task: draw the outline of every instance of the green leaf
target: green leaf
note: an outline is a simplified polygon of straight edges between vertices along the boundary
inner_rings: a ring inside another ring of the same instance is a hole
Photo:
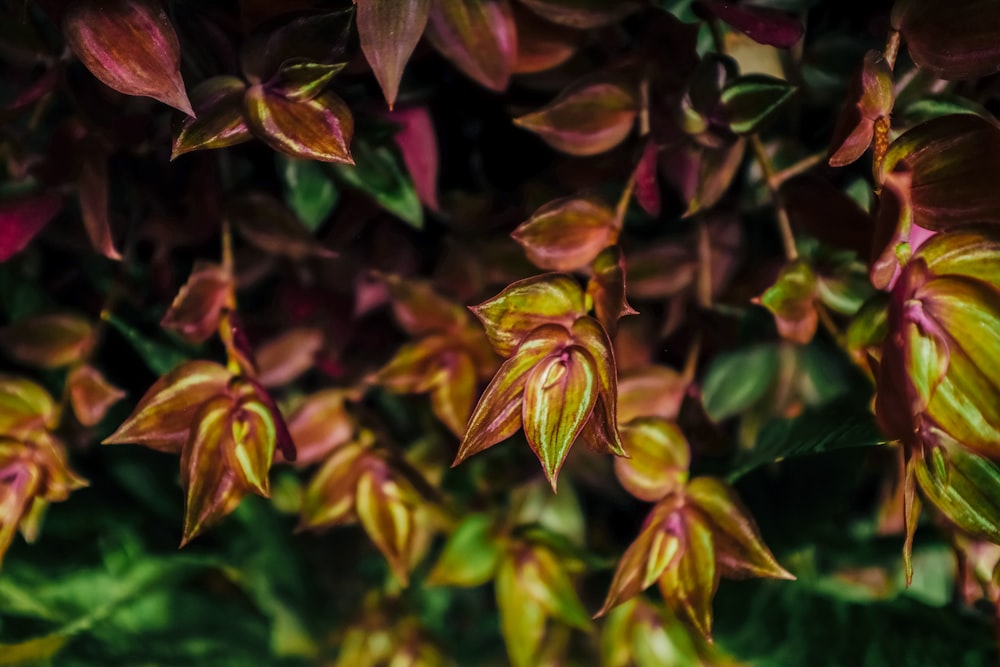
[[[279,153],[276,156],[285,191],[285,203],[292,209],[310,232],[314,233],[326,219],[336,206],[339,200],[339,192],[333,182],[318,162],[293,158]]]
[[[494,576],[501,554],[499,545],[492,533],[493,529],[493,519],[485,514],[473,514],[466,518],[456,529],[449,538],[432,572],[428,577],[428,583],[436,585],[465,586],[476,586],[486,583]]]
[[[751,346],[732,352],[721,354],[715,358],[709,367],[702,382],[702,393],[704,406],[709,417],[716,421],[723,420],[744,410],[763,397],[771,385],[777,371],[779,362],[778,347],[770,343]]]
[[[103,318],[127,340],[150,369],[159,376],[167,373],[189,359],[193,356],[175,344],[155,339],[140,332],[134,327],[113,314],[108,314]]]
[[[760,466],[794,457],[816,454],[852,447],[871,446],[885,444],[888,440],[880,431],[871,412],[853,396],[846,396],[824,405],[806,409],[800,416],[792,419],[774,420],[764,427],[758,437],[754,448],[737,460],[728,480],[733,481]]]
[[[418,230],[423,227],[423,211],[412,180],[400,166],[397,156],[386,146],[373,147],[360,140],[355,142],[353,149],[354,166],[344,165],[336,165],[336,172],[347,184],[369,195],[383,208]]]
[[[796,88],[786,81],[761,74],[750,74],[736,79],[727,85],[722,92],[720,100],[723,112],[731,130],[738,134],[750,134],[759,130],[764,124],[773,119],[782,106],[794,95]]]

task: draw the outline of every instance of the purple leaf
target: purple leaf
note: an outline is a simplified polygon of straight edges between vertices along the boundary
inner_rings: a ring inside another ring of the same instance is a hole
[[[787,49],[800,40],[804,32],[804,27],[801,21],[786,13],[770,8],[716,0],[703,0],[708,9],[720,19],[748,36],[759,43]]]

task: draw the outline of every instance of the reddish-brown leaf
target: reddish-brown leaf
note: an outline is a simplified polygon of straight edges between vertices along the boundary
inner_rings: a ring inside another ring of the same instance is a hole
[[[185,153],[197,150],[222,148],[239,144],[251,139],[252,135],[244,117],[243,102],[246,86],[242,80],[229,76],[217,76],[206,80],[192,90],[191,101],[197,117],[185,116],[176,126],[171,156],[172,160]]]
[[[303,260],[310,257],[330,258],[335,257],[336,253],[322,246],[293,212],[274,197],[260,192],[255,192],[240,197],[229,203],[228,212],[238,232],[250,243],[267,252],[286,256],[294,260]]]
[[[353,134],[354,122],[350,110],[340,97],[331,92],[326,92],[308,101],[295,102],[275,93],[270,92],[261,84],[249,87],[245,99],[247,122],[255,135],[275,150],[285,153],[293,157],[339,163],[353,164],[349,146]]]
[[[421,106],[395,110],[388,115],[389,119],[400,126],[394,138],[421,203],[433,211],[439,211],[438,193],[439,153],[436,132],[428,109]]]
[[[109,408],[120,400],[126,395],[124,391],[109,383],[102,373],[95,367],[88,365],[82,365],[72,370],[68,376],[67,383],[71,405],[77,419],[83,426],[92,426],[100,422],[106,414]]]
[[[431,0],[430,16],[427,28],[427,35],[433,46],[465,74],[490,90],[503,91],[507,86],[517,58],[517,34],[509,0]]]
[[[357,443],[348,443],[336,448],[307,485],[303,499],[301,525],[305,528],[331,527],[346,524],[356,520],[355,502],[358,479],[367,466],[370,455],[367,447]]]
[[[626,316],[638,314],[628,303],[626,299],[625,264],[624,258],[619,247],[615,246],[602,251],[594,260],[592,264],[593,273],[588,283],[587,294],[593,302],[596,317],[612,339],[617,331],[619,318]]]
[[[558,150],[572,155],[587,156],[606,152],[621,143],[631,131],[636,117],[637,105],[634,92],[627,86],[620,83],[603,81],[572,86],[548,105],[538,111],[517,118],[513,121],[520,126],[537,134],[550,145]]]
[[[618,383],[618,422],[624,424],[638,417],[657,417],[668,420],[674,420],[680,412],[680,408],[690,381],[673,369],[663,366],[649,365],[621,377]]]
[[[520,4],[513,5],[516,24],[518,47],[517,58],[513,72],[519,74],[537,73],[552,69],[568,61],[577,51],[583,41],[583,36],[580,32],[543,20],[533,12],[522,9]]]
[[[21,197],[0,201],[0,262],[5,261],[25,248],[30,242],[55,216],[61,208],[61,199],[56,195],[41,194]]]
[[[602,202],[590,197],[567,197],[549,202],[534,212],[529,220],[523,223],[512,233],[512,237],[523,246],[529,259],[540,268],[557,271],[569,271],[578,269],[592,262],[603,249],[614,242],[617,235],[615,211]]]
[[[93,326],[85,319],[69,314],[47,314],[22,319],[0,329],[0,345],[5,355],[20,362],[43,368],[57,368],[71,364],[85,357],[90,351],[94,342]]]
[[[658,162],[658,155],[659,149],[654,139],[650,138],[644,147],[643,152],[633,174],[635,181],[635,199],[650,216],[657,217],[661,210],[661,194],[657,178]]]
[[[804,25],[798,18],[776,9],[748,4],[718,0],[703,0],[710,10],[721,19],[742,32],[755,41],[780,48],[789,48],[801,39],[804,32]]]
[[[601,449],[619,456],[627,456],[621,441],[618,429],[617,408],[617,375],[612,344],[606,333],[597,320],[590,317],[581,317],[572,325],[572,334],[574,341],[589,352],[596,365],[599,393],[592,422],[596,429],[592,435],[597,436],[597,441],[592,443]]]
[[[937,77],[951,80],[978,78],[1000,71],[1000,42],[996,39],[1000,28],[1000,7],[992,0],[956,0],[952,2],[941,2],[934,0],[900,0],[894,4],[891,19],[893,27],[901,32],[906,42],[908,52],[915,63]]]
[[[622,439],[630,458],[615,458],[615,473],[622,486],[635,497],[648,502],[654,502],[681,489],[687,480],[690,452],[687,441],[678,427],[665,419],[654,417],[640,417],[621,426]]]
[[[84,226],[89,239],[95,250],[112,260],[120,260],[121,256],[115,247],[112,236],[109,211],[108,157],[104,152],[92,146],[83,151],[77,189]]]
[[[629,0],[521,0],[521,2],[539,15],[552,22],[580,29],[588,29],[609,25],[622,19],[639,8],[640,3]]]
[[[194,112],[188,99],[180,72],[180,48],[177,36],[164,10],[156,0],[82,0],[71,5],[64,16],[62,26],[68,45],[89,70],[106,85],[127,95],[146,96],[165,103],[191,116]]]
[[[354,422],[345,406],[346,396],[344,390],[328,389],[310,395],[292,412],[287,421],[287,426],[297,450],[297,463],[302,466],[318,462],[324,459],[338,447],[348,442],[354,434],[355,430]]]
[[[222,310],[233,287],[232,278],[220,265],[206,262],[197,262],[193,268],[187,282],[181,288],[161,322],[161,326],[174,331],[188,341],[194,343],[202,343],[218,332]]]
[[[456,303],[442,296],[429,282],[413,278],[406,278],[389,274],[380,274],[379,277],[387,286],[392,299],[393,312],[399,324],[409,335],[418,336],[434,333],[447,333],[455,331],[469,321],[468,312]]]
[[[385,557],[398,581],[404,586],[408,584],[409,566],[415,537],[414,508],[409,501],[414,494],[408,493],[391,473],[386,463],[378,459],[373,459],[360,475],[356,487],[356,511],[360,522],[368,535]]]
[[[257,364],[257,380],[265,387],[281,387],[293,381],[307,371],[315,366],[318,353],[322,349],[324,341],[323,333],[320,329],[303,327],[286,330],[258,347],[255,356]]]
[[[462,351],[453,349],[445,351],[438,360],[438,370],[431,379],[431,396],[432,406],[435,416],[459,438],[463,436],[475,402],[478,380],[476,368],[471,358]]]
[[[358,0],[357,5],[357,27],[362,50],[378,80],[390,109],[393,108],[405,66],[425,30],[432,0]]]

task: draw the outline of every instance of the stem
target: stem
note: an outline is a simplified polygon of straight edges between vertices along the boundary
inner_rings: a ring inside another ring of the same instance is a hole
[[[775,184],[776,175],[762,143],[757,135],[752,135],[749,140],[756,159],[762,170],[765,182],[771,194],[786,258],[790,262],[798,260],[798,253],[789,217],[781,199],[778,188]]]
[[[825,162],[828,154],[826,150],[808,156],[800,160],[794,164],[773,174],[770,183],[774,188],[780,188],[781,185],[792,178],[808,171],[818,164]]]
[[[614,225],[614,240],[617,244],[617,236],[620,232],[623,226],[626,213],[636,185],[636,180],[634,170],[626,184],[616,206]]]

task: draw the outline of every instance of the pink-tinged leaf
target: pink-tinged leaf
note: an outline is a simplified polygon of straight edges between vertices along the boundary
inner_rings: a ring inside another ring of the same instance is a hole
[[[819,296],[816,277],[812,269],[804,261],[797,261],[784,267],[773,285],[754,301],[762,305],[772,312],[780,334],[785,339],[798,344],[806,344],[811,341],[816,332],[818,321],[817,302]]]
[[[870,145],[874,136],[874,123],[879,118],[888,116],[892,110],[894,99],[892,71],[881,52],[875,50],[871,50],[866,53],[861,69],[853,80],[849,90],[847,103],[839,116],[831,143],[829,162],[830,166],[839,167],[849,165],[861,157]]]
[[[188,99],[180,72],[180,48],[177,36],[164,10],[156,0],[82,0],[71,5],[63,18],[62,27],[68,45],[89,70],[103,83],[124,94],[151,97],[192,116],[194,112]]]
[[[84,226],[90,241],[95,250],[112,260],[120,260],[121,256],[115,247],[112,236],[109,211],[108,157],[102,151],[90,149],[83,153],[77,189]]]
[[[183,450],[181,461],[181,481],[185,494],[185,514],[181,547],[208,528],[236,509],[246,492],[236,472],[226,464],[228,451],[232,445],[232,424],[231,420],[232,400],[229,396],[217,396],[205,402],[194,405],[194,420],[188,424],[190,431],[190,438]]]
[[[481,321],[493,347],[501,356],[509,357],[528,334],[543,324],[554,323],[568,327],[586,312],[584,292],[572,277],[560,274],[545,274],[512,283],[498,295],[471,309]]]
[[[0,375],[0,433],[16,438],[24,438],[34,433],[55,427],[54,421],[56,405],[49,393],[35,382],[19,377]]]
[[[617,378],[613,347],[605,331],[598,321],[590,317],[581,317],[572,325],[572,334],[574,341],[588,351],[595,363],[599,393],[592,423],[596,429],[593,435],[598,436],[597,442],[591,442],[601,449],[619,456],[627,456],[618,431],[617,404],[618,399]]]
[[[891,144],[878,175],[880,182],[886,183],[893,172],[906,172],[910,180],[908,192],[900,192],[899,196],[909,200],[914,225],[937,232],[971,223],[1000,223],[1000,193],[992,175],[1000,169],[1000,128],[995,123],[972,114],[956,114],[936,118],[921,124],[906,132]]]
[[[565,327],[554,324],[544,324],[537,328],[524,341],[513,356],[502,364],[476,405],[452,466],[457,465],[469,457],[487,449],[515,434],[522,426],[522,407],[526,381],[533,368],[548,356],[573,343],[569,332]]]
[[[328,258],[336,257],[336,253],[322,246],[297,216],[281,202],[267,194],[256,192],[239,197],[232,201],[227,210],[237,230],[245,239],[265,252],[282,255],[295,260],[303,260],[311,257]]]
[[[229,466],[236,474],[242,487],[262,496],[269,497],[269,473],[277,444],[278,432],[276,421],[281,416],[273,413],[267,404],[261,400],[258,387],[247,383],[242,383],[233,390],[241,397],[230,410],[227,435],[231,439],[225,452]]]
[[[577,51],[583,42],[584,35],[575,30],[551,23],[540,18],[533,12],[522,9],[520,4],[514,4],[514,11],[518,43],[517,59],[513,70],[514,74],[526,74],[542,72],[552,69],[568,61]]]
[[[347,524],[356,519],[355,502],[358,479],[367,466],[371,456],[367,447],[356,443],[348,443],[336,448],[307,485],[303,499],[301,528],[324,528]]]
[[[537,601],[549,616],[579,630],[588,631],[592,624],[577,594],[571,578],[571,567],[547,546],[529,543],[525,543],[515,548],[512,559],[516,568],[515,577],[523,596]]]
[[[414,508],[410,506],[406,492],[390,472],[387,465],[382,460],[374,460],[358,478],[356,496],[356,511],[360,522],[368,535],[385,557],[398,581],[404,586],[408,585],[409,565],[415,542]]]
[[[506,89],[517,58],[517,33],[509,0],[431,0],[430,15],[426,33],[434,47],[462,72],[485,87],[498,92]]]
[[[701,517],[690,511],[682,511],[677,533],[681,541],[681,555],[661,576],[658,583],[664,600],[683,616],[693,627],[710,640],[712,627],[712,601],[719,582],[719,573],[716,562],[713,534]]]
[[[894,4],[891,19],[893,27],[902,33],[910,56],[917,65],[937,77],[950,80],[978,78],[1000,72],[1000,42],[996,38],[1000,28],[1000,7],[992,0],[959,0],[945,3],[932,0],[900,0]]]
[[[681,489],[687,480],[690,461],[690,452],[688,444],[679,428],[671,422],[657,417],[641,417],[631,421],[621,427],[622,439],[630,458],[615,458],[615,473],[620,483],[631,494],[642,501],[655,502]]]
[[[702,0],[712,13],[725,22],[748,36],[756,42],[780,48],[789,48],[800,40],[804,33],[804,25],[799,19],[782,11],[771,8],[718,0]]]
[[[358,0],[356,13],[357,28],[362,50],[378,81],[390,109],[394,106],[404,69],[426,27],[432,0]]]
[[[618,383],[618,423],[625,424],[638,417],[657,417],[668,420],[674,420],[678,415],[690,381],[674,370],[664,366],[648,365],[622,376]]]
[[[447,333],[455,331],[469,321],[468,312],[462,307],[438,293],[429,282],[413,278],[406,278],[390,274],[381,274],[379,277],[388,288],[392,299],[393,312],[399,324],[409,335],[420,336],[432,333]]]
[[[309,11],[299,11],[254,29],[243,42],[240,56],[243,73],[252,85],[272,79],[285,64],[308,62],[327,65],[346,61],[346,47],[353,28],[354,8],[347,8],[336,11],[323,10]]]
[[[676,498],[666,498],[650,512],[639,535],[624,553],[618,564],[605,600],[600,610],[595,614],[595,618],[602,616],[616,606],[634,597],[657,581],[666,569],[672,566],[681,555],[681,542],[679,532],[674,529],[678,523]]]
[[[244,117],[243,102],[246,85],[241,79],[229,76],[217,76],[204,81],[192,90],[191,99],[196,117],[186,116],[176,126],[171,159],[195,150],[224,148],[249,141],[252,135]]]
[[[618,327],[618,322],[621,317],[638,314],[626,301],[625,263],[624,258],[619,247],[615,246],[605,250],[594,259],[592,266],[593,273],[587,287],[587,294],[592,300],[596,317],[610,337],[614,337]]]
[[[344,69],[347,63],[325,63],[299,59],[295,59],[284,62],[275,74],[263,85],[268,92],[279,95],[290,101],[297,102],[307,102],[314,99],[324,91],[334,76]]]
[[[685,216],[689,216],[714,206],[722,197],[728,189],[742,163],[746,144],[745,139],[741,138],[735,142],[715,149],[702,148],[698,157],[697,176],[693,195],[690,200]]]
[[[313,328],[297,328],[288,330],[259,346],[256,351],[255,358],[257,365],[257,380],[265,387],[280,387],[290,383],[316,365],[317,357],[324,344],[323,331]]]
[[[102,373],[91,365],[82,365],[72,370],[67,379],[67,383],[71,405],[77,419],[83,426],[93,426],[100,422],[106,414],[109,408],[120,400],[126,395],[124,391],[108,382]]]
[[[92,325],[85,319],[69,314],[49,314],[25,318],[0,329],[0,346],[6,356],[19,362],[43,368],[57,368],[77,362],[87,356],[94,345],[94,333]]]
[[[521,2],[539,15],[552,22],[578,29],[587,29],[605,26],[618,22],[639,8],[641,3],[626,0],[521,0]]]
[[[293,157],[338,163],[353,164],[349,146],[353,134],[354,120],[349,108],[338,96],[331,92],[326,92],[309,101],[295,102],[275,93],[271,93],[260,84],[248,88],[245,100],[247,121],[254,134],[272,148]]]
[[[589,156],[606,152],[624,141],[631,131],[637,114],[637,103],[634,92],[626,85],[612,82],[596,82],[571,87],[541,110],[513,119],[516,124],[538,135],[555,149],[575,156]]]
[[[41,194],[0,201],[0,262],[5,261],[25,248],[36,235],[54,218],[61,208],[61,199],[55,195]]]
[[[677,295],[690,287],[694,282],[698,264],[696,254],[690,245],[676,242],[652,244],[629,254],[627,266],[627,283],[629,296],[635,299],[660,299]]]
[[[751,515],[732,489],[722,481],[711,477],[699,477],[689,483],[685,492],[689,502],[702,514],[713,534],[717,561],[721,574],[731,578],[765,577],[784,579],[796,578],[781,567],[765,544]]]
[[[422,393],[430,390],[439,378],[440,358],[455,346],[446,336],[434,335],[402,346],[388,363],[377,374],[374,379],[378,384],[392,391],[402,393]]]
[[[633,175],[635,180],[635,197],[640,206],[652,217],[658,217],[661,210],[661,195],[657,177],[658,165],[658,146],[651,137],[647,142]]]
[[[176,453],[185,445],[199,409],[210,400],[226,392],[227,386],[232,376],[221,364],[204,361],[192,361],[182,365],[160,378],[145,394],[133,412],[115,432],[103,441],[104,444],[117,444],[134,443],[169,452]]]
[[[476,397],[478,379],[475,365],[470,357],[462,351],[453,349],[445,352],[438,360],[439,368],[432,379],[431,394],[432,408],[436,417],[459,438],[463,437]]]
[[[164,328],[174,331],[191,343],[202,343],[218,332],[222,310],[233,287],[232,278],[220,265],[206,262],[197,262],[184,286],[182,286],[161,323]]]
[[[345,391],[337,389],[327,389],[311,395],[292,412],[287,421],[287,426],[298,452],[297,463],[303,466],[321,461],[340,446],[345,444],[354,436],[355,424],[345,406]]]
[[[546,358],[533,369],[527,377],[524,393],[522,417],[526,438],[541,463],[546,476],[555,491],[559,472],[571,446],[579,435],[594,408],[598,392],[595,362],[584,348],[571,346]]]
[[[602,202],[590,197],[567,197],[549,202],[534,212],[529,220],[521,224],[512,234],[512,238],[524,247],[529,260],[541,268],[556,271],[572,271],[591,263],[604,248],[614,243],[617,233],[615,212]]]
[[[386,117],[401,127],[395,135],[394,140],[401,153],[403,161],[415,187],[417,195],[421,202],[432,211],[439,211],[438,193],[439,153],[436,133],[432,119],[426,107],[413,107],[404,109],[396,109]]]

